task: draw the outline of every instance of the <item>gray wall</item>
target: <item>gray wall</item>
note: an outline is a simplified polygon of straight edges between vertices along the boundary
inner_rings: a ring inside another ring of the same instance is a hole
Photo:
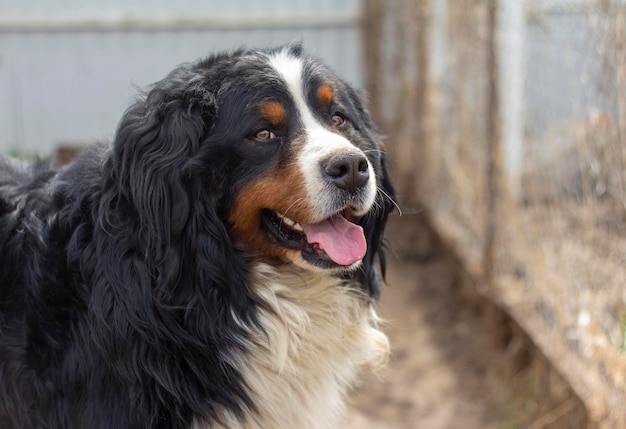
[[[117,123],[139,89],[160,79],[179,63],[194,60],[211,52],[243,46],[263,47],[301,39],[309,51],[323,58],[340,73],[357,86],[362,84],[362,56],[360,35],[358,26],[361,2],[356,0],[338,2],[325,0],[221,1],[194,0],[129,2],[122,0],[64,0],[21,0],[21,2],[0,2],[0,151],[46,154],[61,144],[83,144],[112,137]]]

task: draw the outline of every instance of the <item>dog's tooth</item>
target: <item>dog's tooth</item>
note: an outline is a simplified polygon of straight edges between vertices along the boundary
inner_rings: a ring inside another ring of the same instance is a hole
[[[303,230],[302,226],[286,216],[279,213],[276,213],[279,218],[280,218],[282,222],[291,228],[297,231],[302,232]]]

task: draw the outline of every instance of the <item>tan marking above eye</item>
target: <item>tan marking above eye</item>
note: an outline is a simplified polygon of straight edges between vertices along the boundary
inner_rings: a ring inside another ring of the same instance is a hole
[[[329,109],[334,100],[334,92],[330,85],[326,84],[322,84],[317,90],[317,97],[321,107],[322,107],[323,111],[328,112]]]
[[[262,118],[269,122],[271,124],[278,127],[287,124],[287,111],[282,103],[273,100],[271,101],[265,101],[259,104],[259,112]]]

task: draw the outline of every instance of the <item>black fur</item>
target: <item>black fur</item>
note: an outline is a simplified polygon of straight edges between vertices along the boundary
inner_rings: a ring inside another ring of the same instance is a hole
[[[251,106],[267,93],[289,98],[277,82],[263,79],[268,67],[250,52],[240,51],[181,66],[154,87],[125,113],[112,145],[97,145],[88,149],[69,166],[59,170],[44,162],[28,164],[0,157],[0,429],[61,428],[119,429],[124,428],[188,428],[196,415],[218,418],[220,408],[239,415],[244,407],[254,408],[254,398],[249,396],[239,370],[228,357],[245,350],[246,334],[237,320],[257,325],[256,310],[260,304],[246,277],[251,261],[231,239],[223,220],[238,188],[263,172],[265,166],[281,160],[283,153],[250,144],[248,136],[258,121]],[[361,271],[352,274],[372,296],[379,296],[379,281],[375,266],[390,201],[381,194],[376,209],[359,221],[366,231],[369,248]],[[349,106],[366,143],[374,148],[372,125],[360,99],[346,84],[342,85],[353,105]],[[382,153],[371,151],[367,153],[379,176],[380,187],[393,196]]]

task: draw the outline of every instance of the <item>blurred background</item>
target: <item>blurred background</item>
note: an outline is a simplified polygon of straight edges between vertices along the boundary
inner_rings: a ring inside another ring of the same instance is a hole
[[[379,125],[392,167],[404,215],[393,217],[389,243],[394,255],[382,307],[395,350],[387,372],[355,391],[350,428],[626,428],[626,0],[616,0],[240,0],[125,1],[121,0],[23,0],[0,3],[0,152],[27,157],[56,153],[60,158],[91,142],[111,139],[121,115],[141,89],[165,76],[173,67],[216,51],[241,47],[264,47],[298,40],[356,86],[368,91],[371,112]]]

